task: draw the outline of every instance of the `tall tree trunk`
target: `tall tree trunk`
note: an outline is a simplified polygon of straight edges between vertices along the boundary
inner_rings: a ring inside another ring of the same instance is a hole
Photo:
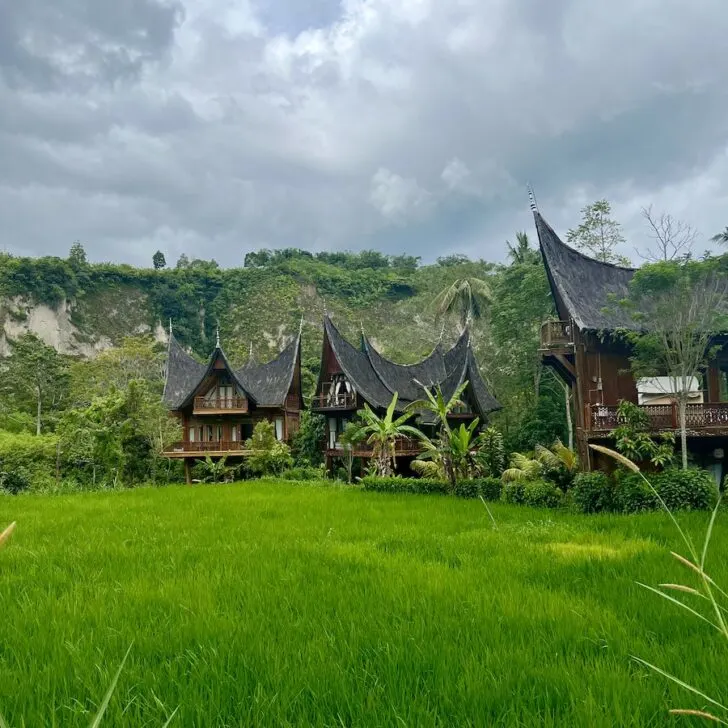
[[[679,397],[678,401],[679,407],[679,416],[680,434],[682,461],[682,469],[687,471],[688,465],[687,436],[686,429],[686,393],[682,392]]]
[[[42,403],[41,391],[39,387],[37,390],[37,404],[36,427],[36,434],[38,437],[41,433],[41,425]]]
[[[565,410],[568,433],[568,448],[573,451],[574,445],[573,426],[571,412],[571,387],[566,383],[562,381],[562,386],[564,387],[565,399]]]

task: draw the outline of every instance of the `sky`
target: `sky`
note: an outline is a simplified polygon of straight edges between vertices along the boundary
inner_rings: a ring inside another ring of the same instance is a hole
[[[453,252],[494,261],[505,259],[506,243],[520,229],[536,238],[526,190],[531,183],[542,214],[561,235],[579,223],[581,207],[598,198],[608,198],[628,240],[621,252],[639,261],[635,251],[650,242],[640,209],[648,205],[686,221],[699,231],[698,249],[710,248],[710,237],[728,224],[728,2],[717,0],[375,0],[0,0],[0,249],[18,255],[66,255],[74,239],[82,241],[90,259],[147,265],[158,248],[172,265],[181,253],[239,266],[246,252],[262,248],[299,247],[314,251],[376,249],[386,253],[419,255],[426,263]]]

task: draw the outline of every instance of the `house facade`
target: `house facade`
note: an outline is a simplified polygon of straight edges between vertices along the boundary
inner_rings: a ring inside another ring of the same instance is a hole
[[[182,440],[169,447],[165,453],[166,457],[184,460],[186,478],[189,483],[191,466],[196,459],[228,457],[243,458],[249,455],[244,446],[258,421],[267,420],[274,424],[276,437],[287,443],[298,430],[302,408],[300,334],[270,362],[261,364],[251,361],[243,367],[236,368],[230,364],[218,340],[206,363],[200,363],[187,353],[170,331],[166,378],[163,398],[173,415],[179,419],[182,430]]]
[[[618,424],[617,408],[621,400],[629,401],[645,409],[654,432],[679,430],[675,381],[668,376],[637,380],[632,373],[629,346],[618,331],[636,328],[629,313],[614,303],[626,297],[634,269],[601,262],[588,257],[566,245],[534,207],[533,211],[537,233],[550,287],[558,314],[558,320],[545,322],[541,334],[542,361],[553,368],[573,391],[576,441],[582,464],[589,469],[608,466],[601,456],[588,448],[591,442],[613,447],[611,434]],[[700,379],[692,382],[687,410],[689,452],[695,464],[710,470],[719,483],[727,475],[726,458],[728,451],[728,336],[715,336],[715,342],[720,348]]]
[[[467,328],[452,348],[444,351],[439,343],[429,355],[415,364],[405,365],[395,363],[382,356],[363,332],[358,348],[347,341],[327,314],[324,318],[324,337],[319,378],[312,406],[313,410],[326,416],[326,439],[323,447],[328,467],[336,457],[343,457],[347,451],[339,439],[347,424],[366,403],[371,409],[380,414],[384,413],[392,400],[394,393],[398,394],[397,411],[401,413],[410,403],[425,398],[423,386],[432,387],[440,385],[446,398],[450,398],[460,385],[467,381],[467,387],[461,396],[462,404],[451,415],[451,424],[468,423],[477,417],[482,425],[487,424],[489,415],[501,407],[490,393],[480,373],[472,348],[470,333]],[[403,437],[396,442],[396,455],[405,464],[423,450],[417,441]],[[371,447],[362,442],[353,452],[354,457],[369,458],[372,454]],[[414,420],[415,424],[425,430],[434,428],[434,423],[423,413]]]

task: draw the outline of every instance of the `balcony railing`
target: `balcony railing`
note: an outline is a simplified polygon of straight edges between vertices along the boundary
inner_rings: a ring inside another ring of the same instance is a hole
[[[177,442],[165,449],[165,454],[170,455],[189,453],[207,453],[212,452],[235,453],[241,453],[245,452],[245,441],[221,441],[187,442]]]
[[[342,392],[338,394],[330,393],[322,393],[314,396],[312,404],[312,409],[339,409],[343,410],[350,409],[355,409],[357,405],[357,397],[355,392]]]
[[[420,441],[414,438],[404,437],[399,437],[395,442],[395,455],[417,454],[423,451],[423,447]],[[361,442],[353,445],[352,450],[353,455],[359,457],[371,457],[373,453],[373,446],[365,442]],[[327,443],[327,452],[331,455],[343,455],[346,451],[346,447],[343,443],[337,442],[334,447],[330,447],[329,443]]]
[[[226,412],[246,413],[248,410],[248,402],[247,398],[238,395],[227,397],[196,397],[194,401],[194,414],[200,414]]]
[[[570,322],[562,321],[545,321],[541,327],[541,348],[546,349],[562,348],[573,345],[573,327]]]
[[[728,429],[728,403],[718,403],[688,404],[686,408],[686,429],[691,430]],[[677,403],[660,405],[641,405],[640,408],[649,415],[650,428],[655,431],[680,429],[679,408]],[[621,424],[617,406],[597,405],[586,405],[586,423],[591,431],[604,432],[613,430]]]

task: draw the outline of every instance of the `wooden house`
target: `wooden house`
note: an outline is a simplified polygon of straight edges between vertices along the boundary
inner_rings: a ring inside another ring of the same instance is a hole
[[[345,456],[345,449],[339,438],[347,424],[365,404],[381,415],[391,403],[395,392],[398,396],[397,409],[401,414],[410,402],[424,399],[423,385],[431,388],[440,385],[445,396],[450,397],[462,383],[467,381],[468,385],[461,397],[462,405],[452,412],[451,424],[468,423],[478,416],[482,425],[487,424],[490,413],[500,409],[500,405],[490,393],[481,375],[473,352],[469,330],[466,329],[452,348],[445,351],[439,343],[428,356],[415,364],[403,365],[390,361],[380,354],[363,332],[358,348],[345,339],[327,314],[324,318],[324,337],[320,373],[312,408],[327,417],[326,439],[324,448],[327,464],[331,464],[333,458]],[[396,444],[396,454],[405,464],[422,451],[418,441],[403,437]],[[353,453],[355,457],[370,458],[372,453],[370,445],[360,444]],[[423,413],[413,422],[424,429],[433,429],[434,423]]]
[[[565,245],[533,205],[536,230],[559,320],[544,322],[541,335],[542,361],[554,369],[573,388],[576,440],[582,463],[588,468],[607,466],[587,445],[593,442],[609,446],[614,444],[610,436],[618,424],[617,407],[621,400],[627,400],[643,407],[655,432],[679,429],[678,407],[674,392],[668,392],[670,376],[637,381],[631,371],[630,348],[618,331],[634,329],[636,325],[629,313],[614,303],[626,297],[634,269],[597,261]],[[691,388],[691,403],[687,405],[688,447],[695,463],[712,471],[719,483],[726,474],[725,459],[728,448],[728,340],[717,335],[715,341],[723,346],[703,374],[702,381]]]
[[[200,363],[187,353],[170,331],[166,378],[163,398],[172,413],[180,419],[183,439],[166,450],[166,457],[184,459],[186,477],[189,483],[191,463],[205,456],[239,458],[246,457],[245,441],[250,437],[257,422],[264,419],[273,422],[277,439],[287,442],[298,429],[302,408],[300,334],[270,362],[261,364],[251,361],[239,368],[232,367],[221,347],[219,339],[207,362]]]

